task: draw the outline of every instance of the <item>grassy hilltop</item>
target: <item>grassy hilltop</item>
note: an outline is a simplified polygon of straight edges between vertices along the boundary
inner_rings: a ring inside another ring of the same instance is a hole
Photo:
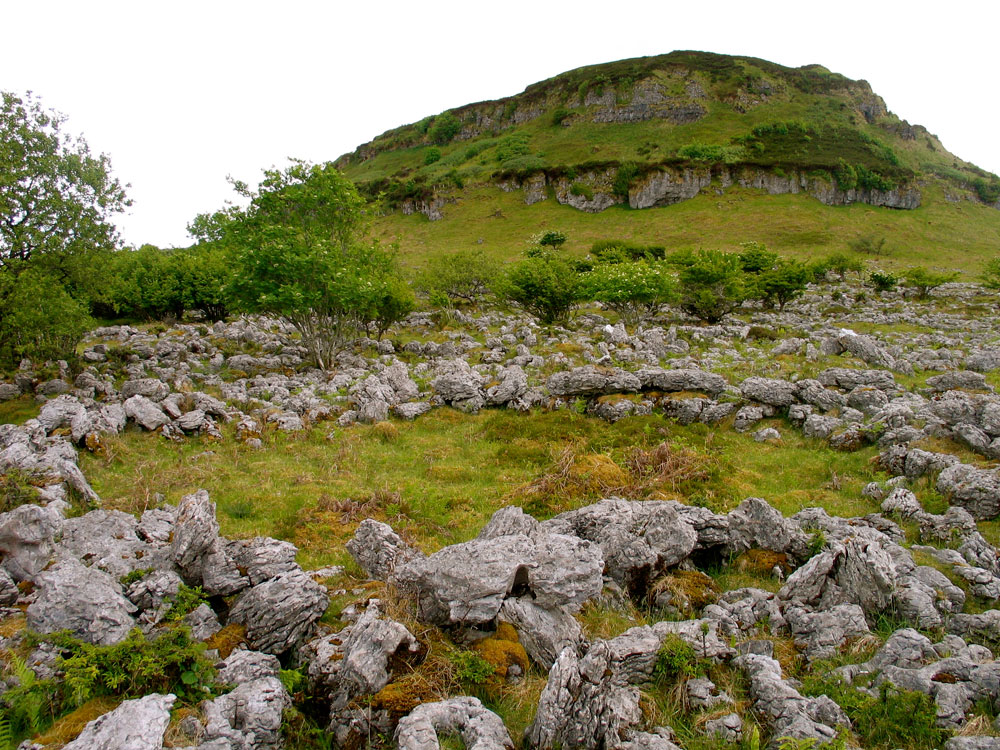
[[[389,210],[375,224],[379,236],[399,241],[404,260],[412,265],[440,253],[477,245],[499,260],[516,256],[527,236],[544,228],[558,228],[570,234],[569,251],[584,253],[595,239],[617,238],[656,242],[678,248],[729,247],[746,240],[764,241],[787,254],[805,257],[842,250],[861,234],[884,235],[897,260],[974,271],[1000,246],[1000,179],[950,153],[935,135],[894,115],[865,81],[854,81],[817,65],[789,68],[758,59],[694,52],[673,53],[584,67],[532,85],[516,96],[459,107],[387,132],[338,159],[337,166],[371,196],[382,195]],[[663,173],[704,176],[704,184],[692,199],[637,211],[628,204],[649,180]],[[791,180],[830,191],[855,191],[840,205],[825,205],[806,189],[794,195],[781,186]],[[919,194],[918,208],[888,209],[878,196],[902,194]],[[592,213],[603,196],[617,205]],[[524,201],[534,183],[533,206]],[[583,212],[565,203],[586,204]]]

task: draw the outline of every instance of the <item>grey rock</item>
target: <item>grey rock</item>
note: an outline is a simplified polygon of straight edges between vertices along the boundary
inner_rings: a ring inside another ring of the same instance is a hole
[[[965,362],[965,367],[969,370],[982,373],[990,372],[1000,367],[1000,349],[984,349],[970,353]]]
[[[170,419],[156,403],[141,395],[134,395],[124,403],[124,410],[127,418],[131,419],[148,431],[153,431],[169,423]]]
[[[132,616],[137,608],[122,596],[120,586],[111,576],[97,569],[87,568],[75,559],[69,558],[59,562],[36,576],[37,598],[27,609],[28,626],[39,633],[50,633],[67,630],[86,642],[99,645],[108,645],[120,642],[136,624]]]
[[[931,391],[938,393],[957,389],[978,390],[993,390],[986,382],[985,377],[982,373],[963,370],[944,373],[927,379],[926,384]]]
[[[227,740],[234,750],[281,750],[284,746],[281,728],[284,710],[291,705],[291,700],[280,681],[273,677],[265,677],[238,686],[234,690],[211,701],[204,701],[201,706],[205,719],[205,741],[209,743],[214,740]]]
[[[779,408],[788,407],[795,401],[798,389],[796,384],[787,381],[758,377],[749,377],[741,383],[740,390],[745,398]]]
[[[588,599],[601,592],[604,563],[599,546],[574,536],[546,533],[529,536],[521,534],[480,539],[445,547],[427,558],[415,560],[396,570],[397,584],[416,592],[421,619],[442,625],[458,623],[487,623],[495,618],[506,598],[531,594],[537,605],[544,608],[565,607],[575,611]]]
[[[54,549],[54,538],[61,526],[62,520],[60,516],[51,510],[35,505],[22,505],[7,513],[0,514],[0,552],[3,556],[2,565],[15,581],[33,580],[50,562]]]
[[[685,681],[684,688],[688,704],[695,709],[713,709],[720,705],[733,704],[733,699],[726,693],[720,690],[710,679],[702,677],[696,677]]]
[[[863,610],[856,604],[842,604],[820,611],[812,612],[791,604],[784,608],[784,615],[797,646],[801,650],[808,661],[835,656],[850,641],[871,635]]]
[[[948,498],[950,502],[968,510],[976,520],[985,520],[993,518],[1000,514],[1000,478],[994,470],[982,470],[967,464],[957,463],[942,470],[937,479],[937,490]]]
[[[432,404],[425,402],[407,402],[409,403],[397,404],[392,409],[393,413],[403,419],[412,420],[427,413],[432,409]]]
[[[722,376],[706,371],[695,369],[679,369],[643,368],[634,374],[639,378],[641,390],[653,390],[671,393],[688,391],[703,392],[715,397],[726,389],[728,383]]]
[[[437,702],[421,704],[400,720],[395,733],[395,740],[400,750],[439,750],[438,732],[459,735],[465,747],[471,750],[513,750],[514,746],[503,722],[496,714],[485,708],[476,697],[459,697]]]
[[[216,508],[205,489],[183,497],[177,507],[172,539],[169,552],[170,558],[178,567],[186,581],[192,585],[201,585],[209,595],[230,595],[246,587],[249,582],[239,571],[237,566],[227,553],[225,543],[218,535],[219,527],[216,518]]]
[[[757,406],[746,405],[738,409],[736,413],[734,421],[734,429],[738,432],[745,432],[750,430],[751,428],[765,417],[765,412],[761,407]]]
[[[944,746],[944,750],[1000,750],[1000,736],[959,736],[948,739]]]
[[[846,397],[817,380],[809,379],[804,379],[797,382],[798,399],[807,404],[815,406],[825,411],[841,408],[846,405]]]
[[[785,517],[761,498],[749,498],[728,514],[728,526],[729,530],[728,547],[731,553],[735,556],[752,549],[763,549],[786,554],[793,560],[804,560],[808,553],[809,538],[795,522]]]
[[[881,510],[885,513],[897,513],[902,518],[907,519],[923,512],[922,507],[913,492],[905,488],[894,488],[881,504]]]
[[[249,579],[250,585],[256,585],[282,574],[298,570],[299,567],[295,560],[298,549],[289,542],[266,537],[256,537],[251,539],[231,541],[225,545],[225,553],[239,571]]]
[[[739,715],[735,713],[731,713],[715,719],[711,719],[705,722],[704,731],[709,736],[714,736],[728,743],[735,743],[740,741],[742,737],[743,723]]]
[[[827,439],[838,429],[843,425],[843,421],[835,417],[813,414],[807,417],[803,425],[803,435],[810,438]]]
[[[20,594],[18,587],[14,581],[4,568],[0,568],[0,606],[8,607],[14,605],[17,601]]]
[[[125,701],[115,709],[88,723],[76,739],[63,746],[64,750],[162,750],[165,731],[170,721],[170,710],[177,698],[173,695],[150,694],[140,699]]]
[[[436,368],[436,376],[431,382],[431,387],[437,395],[447,403],[460,405],[465,402],[484,404],[483,377],[473,370],[465,360],[459,359],[451,359],[439,363]]]
[[[499,405],[515,401],[521,398],[528,390],[528,379],[523,369],[517,365],[511,365],[502,369],[497,378],[499,382],[486,389],[486,400],[488,404]]]
[[[753,437],[755,441],[759,443],[768,442],[781,442],[781,435],[776,428],[768,428],[764,428],[754,433]]]
[[[299,569],[278,576],[245,591],[237,598],[230,612],[229,621],[244,625],[246,629],[246,639],[252,649],[279,655],[296,646],[308,636],[314,624],[325,611],[329,601],[327,590]]]
[[[642,589],[660,572],[684,560],[693,551],[699,536],[678,512],[679,505],[673,502],[655,501],[628,501],[617,498],[610,498],[583,508],[561,514],[541,524],[546,530],[562,534],[571,534],[599,544],[604,560],[606,574],[625,588]]]
[[[239,649],[233,651],[218,667],[216,681],[221,684],[237,686],[267,677],[278,678],[281,670],[281,664],[276,656],[260,652]]]
[[[818,375],[817,379],[823,386],[836,387],[849,391],[859,386],[869,386],[884,391],[893,391],[897,388],[892,374],[884,370],[863,370],[843,368],[829,368]]]
[[[117,579],[135,570],[166,565],[166,549],[161,545],[151,545],[137,536],[137,522],[134,516],[120,511],[95,510],[79,517],[66,519],[62,524],[62,536],[56,551],[62,556],[72,555],[89,565],[102,569]]]
[[[190,629],[192,639],[196,641],[203,641],[209,638],[220,630],[222,626],[215,612],[206,604],[202,603],[191,612],[184,616],[181,622]]]
[[[560,653],[568,647],[578,652],[586,640],[580,624],[572,614],[561,608],[545,609],[535,604],[529,597],[505,599],[498,614],[499,619],[510,623],[518,632],[520,641],[531,659],[546,669],[550,669]]]
[[[551,395],[565,397],[581,397],[594,396],[611,393],[632,392],[639,391],[643,384],[636,375],[617,368],[599,368],[589,365],[554,374],[547,380],[547,387]]]
[[[86,411],[84,407],[76,397],[67,395],[61,395],[44,403],[36,419],[48,435],[58,428],[71,425],[76,418]]]
[[[877,340],[870,336],[854,334],[853,332],[839,336],[838,342],[844,351],[849,352],[870,365],[880,368],[893,369],[895,365],[895,360],[883,347]]]
[[[411,547],[386,524],[367,518],[359,526],[351,540],[346,545],[348,551],[362,570],[371,578],[375,580],[388,581],[399,566],[423,557],[422,553]]]
[[[121,398],[126,401],[136,395],[142,396],[152,401],[157,402],[162,401],[170,392],[170,386],[158,379],[154,378],[146,378],[142,379],[125,381],[121,388]]]

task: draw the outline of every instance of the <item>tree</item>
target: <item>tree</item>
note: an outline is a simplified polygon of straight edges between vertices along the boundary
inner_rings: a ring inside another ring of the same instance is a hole
[[[548,250],[538,250],[511,266],[498,283],[500,295],[512,303],[538,318],[542,323],[549,324],[566,321],[574,305],[581,300],[583,290],[580,275],[571,262]]]
[[[65,279],[71,274],[66,259],[97,249],[116,247],[120,242],[111,218],[130,205],[122,185],[112,176],[109,156],[93,156],[84,139],[68,136],[62,130],[65,116],[44,109],[30,93],[23,97],[3,91],[0,112],[0,269],[20,274],[28,265],[42,262]]]
[[[236,191],[250,202],[246,209],[233,210],[223,229],[224,241],[232,247],[234,277],[231,286],[233,300],[245,311],[278,315],[296,329],[317,365],[326,370],[338,348],[373,319],[372,290],[394,271],[391,254],[367,239],[367,215],[364,201],[353,184],[331,165],[313,165],[296,159],[286,170],[264,170],[264,178],[255,191],[240,181],[232,181]]]
[[[761,271],[753,279],[753,295],[762,300],[766,307],[770,307],[776,304],[779,310],[783,310],[787,303],[797,298],[803,294],[812,276],[812,271],[807,265],[798,262],[779,260],[771,267]]]
[[[904,273],[904,279],[907,286],[916,289],[918,298],[922,300],[927,298],[932,290],[944,284],[955,280],[958,276],[958,272],[946,273],[937,273],[929,271],[922,267],[915,267],[908,270]]]
[[[994,290],[1000,290],[1000,256],[991,259],[985,264],[983,272],[980,278],[984,287]]]
[[[701,251],[690,256],[690,264],[681,267],[679,274],[680,290],[680,307],[696,317],[709,323],[715,323],[740,306],[748,296],[747,276],[743,269],[738,256],[718,251]]]
[[[645,261],[627,261],[623,262],[599,263],[582,277],[583,293],[586,298],[598,301],[618,313],[626,325],[635,325],[657,313],[661,307],[674,301],[677,295],[677,285],[673,274],[668,271],[665,264]]]
[[[446,304],[477,304],[489,294],[497,275],[496,264],[488,259],[482,250],[461,250],[445,255],[437,256],[431,259],[416,281],[417,289],[431,297],[432,304],[437,298]]]
[[[85,305],[71,296],[62,285],[51,276],[30,268],[18,277],[16,282],[8,275],[3,275],[0,286],[6,287],[0,307],[3,323],[0,327],[0,353],[6,362],[15,362],[24,357],[39,360],[70,358],[75,355],[75,349],[93,322],[89,316]]]

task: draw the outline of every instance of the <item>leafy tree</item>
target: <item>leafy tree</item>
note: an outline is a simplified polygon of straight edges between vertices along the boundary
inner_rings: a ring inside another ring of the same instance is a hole
[[[377,339],[381,340],[388,328],[408,315],[416,308],[416,301],[413,291],[401,278],[391,275],[383,275],[372,282],[368,292],[368,307],[366,317],[375,330]]]
[[[0,274],[0,320],[0,352],[9,364],[25,357],[36,360],[57,359],[69,359],[75,356],[76,347],[93,323],[84,304],[76,299],[53,277],[31,268],[14,280],[9,276]]]
[[[874,270],[869,275],[869,282],[876,292],[882,293],[891,291],[897,287],[899,281],[898,277],[891,273],[878,270]]]
[[[464,250],[432,258],[417,279],[417,289],[433,298],[437,296],[445,298],[449,304],[477,304],[489,294],[497,276],[496,265],[488,260],[484,252],[480,250]]]
[[[741,243],[742,250],[739,254],[740,263],[744,271],[756,274],[772,269],[779,263],[778,253],[768,250],[764,244],[753,241]]]
[[[845,281],[847,272],[853,272],[861,275],[865,270],[865,264],[859,259],[850,257],[842,253],[838,253],[828,257],[823,262],[827,269],[839,275],[840,281]]]
[[[265,170],[264,178],[255,191],[240,181],[232,182],[238,193],[250,202],[247,208],[234,213],[224,232],[225,241],[234,248],[234,277],[230,288],[235,302],[247,311],[277,315],[295,328],[319,368],[328,368],[336,350],[372,318],[372,288],[394,271],[391,254],[367,239],[367,217],[364,201],[353,184],[331,165],[313,165],[297,160],[284,170]]]
[[[983,272],[980,278],[983,285],[987,288],[994,290],[1000,290],[1000,256],[991,259],[985,264]]]
[[[428,135],[433,142],[439,145],[444,145],[451,141],[461,130],[461,123],[458,119],[452,112],[448,111],[436,117],[433,124],[428,131]]]
[[[18,273],[30,264],[43,262],[65,277],[70,275],[71,266],[66,262],[74,255],[89,254],[96,248],[113,248],[120,242],[111,218],[130,205],[122,185],[112,176],[109,156],[93,156],[83,138],[70,137],[62,131],[65,116],[44,109],[31,94],[22,97],[3,91],[0,110],[0,269]]]
[[[738,256],[718,251],[701,251],[690,256],[690,264],[681,267],[679,275],[680,289],[680,308],[706,322],[715,323],[740,306],[749,294],[747,279]]]
[[[904,273],[904,279],[907,286],[917,290],[918,299],[926,299],[932,290],[944,284],[952,281],[958,277],[958,272],[948,273],[937,273],[929,271],[922,267],[915,267],[908,270]]]
[[[582,281],[576,268],[567,260],[547,250],[541,250],[530,255],[510,267],[498,283],[499,295],[538,318],[544,324],[566,321],[574,305],[583,299]]]
[[[674,276],[663,263],[653,263],[645,261],[628,261],[617,263],[598,263],[582,277],[583,295],[588,299],[599,301],[619,314],[626,325],[636,325],[659,311],[661,307],[674,301],[677,296],[677,284]]]
[[[758,273],[753,281],[753,295],[763,301],[766,307],[770,307],[776,304],[779,310],[783,310],[786,304],[802,295],[812,277],[812,271],[807,265],[798,262],[779,261],[772,267]]]
[[[538,239],[538,244],[543,247],[549,247],[555,250],[559,249],[567,240],[566,234],[562,232],[554,230],[547,230]]]

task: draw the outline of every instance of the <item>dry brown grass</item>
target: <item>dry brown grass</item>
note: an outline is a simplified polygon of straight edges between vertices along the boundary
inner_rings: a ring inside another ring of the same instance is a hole
[[[34,741],[45,746],[49,750],[56,750],[75,739],[89,722],[114,709],[122,702],[120,698],[107,696],[92,699],[73,711],[57,720],[48,730],[37,737]]]
[[[650,588],[648,595],[648,601],[652,604],[660,593],[668,592],[671,596],[671,604],[684,614],[693,614],[708,605],[715,602],[720,594],[720,590],[714,579],[699,571],[686,571],[678,570],[657,580]]]

